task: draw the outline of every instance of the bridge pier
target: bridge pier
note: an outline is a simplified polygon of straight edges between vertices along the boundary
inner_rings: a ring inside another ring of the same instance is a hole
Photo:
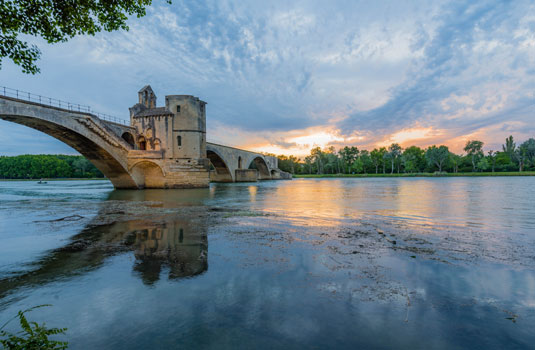
[[[235,182],[257,182],[258,180],[258,171],[255,169],[236,169],[235,172]]]

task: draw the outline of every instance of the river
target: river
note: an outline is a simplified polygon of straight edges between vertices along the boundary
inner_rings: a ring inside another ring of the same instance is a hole
[[[18,181],[0,182],[0,325],[25,308],[43,304],[53,305],[28,313],[29,320],[44,322],[50,327],[68,327],[65,339],[72,349],[161,349],[170,348],[203,349],[249,348],[262,349],[318,348],[451,349],[534,349],[535,331],[535,177],[471,177],[463,178],[400,178],[300,179],[254,183],[212,184],[209,189],[177,190],[114,191],[109,181],[50,181],[46,184]],[[17,331],[16,321],[7,327]]]

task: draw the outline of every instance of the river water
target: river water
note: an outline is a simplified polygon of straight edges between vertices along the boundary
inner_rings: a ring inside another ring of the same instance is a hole
[[[73,349],[142,349],[311,348],[534,349],[535,336],[535,177],[461,178],[300,179],[249,184],[212,184],[209,189],[175,190],[115,191],[108,181],[52,181],[42,185],[34,182],[0,182],[0,326],[20,310],[42,304],[53,304],[30,313],[27,317],[51,327],[68,327],[65,339]],[[16,321],[6,328],[17,330]]]

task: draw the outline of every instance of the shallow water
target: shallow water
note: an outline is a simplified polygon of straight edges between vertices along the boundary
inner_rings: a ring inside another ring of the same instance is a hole
[[[0,182],[0,325],[21,310],[35,305],[53,304],[30,313],[29,318],[53,326],[69,328],[65,338],[73,349],[240,348],[408,348],[445,349],[533,348],[535,341],[535,177],[477,178],[450,178],[297,179],[292,181],[270,181],[251,184],[212,184],[208,190],[172,190],[114,191],[108,181],[52,181],[45,185],[32,182]]]

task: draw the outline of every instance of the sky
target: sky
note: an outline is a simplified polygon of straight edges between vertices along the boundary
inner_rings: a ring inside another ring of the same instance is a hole
[[[27,75],[5,58],[0,71],[0,85],[90,106],[97,111],[128,120],[128,108],[137,103],[137,90],[150,83],[162,106],[165,95],[180,94],[195,95],[207,102],[207,141],[264,152],[305,156],[314,146],[339,148],[347,145],[369,150],[396,142],[403,146],[444,144],[459,154],[467,140],[476,139],[483,141],[485,150],[500,150],[505,138],[512,134],[518,142],[535,136],[535,3],[531,1],[286,1],[174,1],[171,5],[159,0],[154,0],[145,17],[129,19],[130,30],[76,37],[66,43],[50,45],[39,39],[28,38],[42,49],[41,74]],[[76,154],[73,149],[40,132],[0,120],[0,155],[63,153]]]

